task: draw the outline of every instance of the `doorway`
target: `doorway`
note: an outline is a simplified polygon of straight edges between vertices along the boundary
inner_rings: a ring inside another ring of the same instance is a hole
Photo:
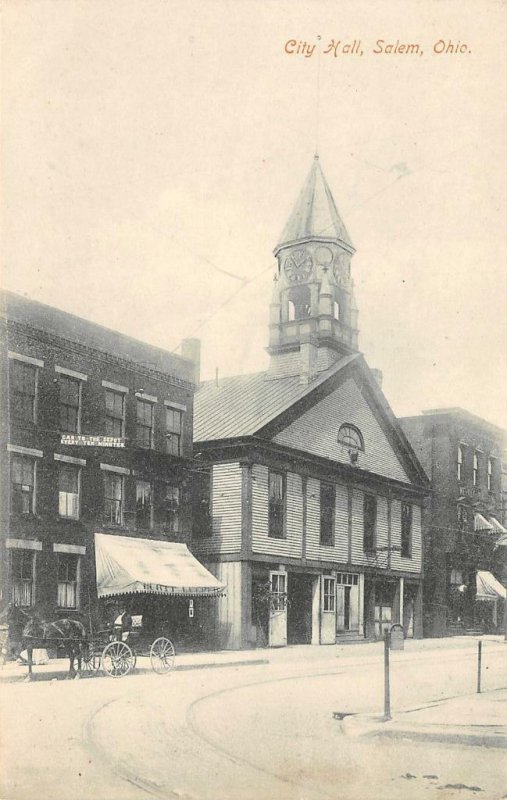
[[[287,640],[288,644],[310,644],[312,640],[312,609],[313,587],[313,576],[299,573],[290,573],[288,581],[287,635]]]

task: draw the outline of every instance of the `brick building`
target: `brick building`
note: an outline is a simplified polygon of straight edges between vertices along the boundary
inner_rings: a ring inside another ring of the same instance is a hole
[[[0,363],[2,374],[1,483],[1,530],[2,604],[9,600],[22,607],[35,607],[43,617],[76,616],[87,625],[96,623],[106,609],[98,604],[95,569],[95,533],[176,542],[189,542],[191,527],[191,471],[194,390],[199,379],[199,340],[184,340],[180,357],[72,315],[10,293],[3,293],[1,315],[2,339]],[[189,616],[185,608],[175,624]]]
[[[501,429],[459,407],[427,411],[418,416],[402,418],[400,422],[429,477],[433,488],[425,547],[424,631],[426,636],[441,636],[468,628],[488,630],[500,629],[505,594],[506,570],[506,520],[502,494],[503,455],[506,436]]]
[[[357,317],[350,266],[354,250],[317,158],[274,253],[278,261],[270,309],[269,370],[207,382],[197,391],[194,433],[196,456],[202,462],[200,524],[195,525],[194,551],[229,588],[227,596],[218,600],[210,621],[222,646],[231,648],[258,645],[279,646],[294,643],[326,644],[345,639],[379,638],[395,622],[402,622],[408,636],[422,635],[422,543],[423,507],[428,488],[427,477],[381,391],[378,372],[370,369],[358,349]]]

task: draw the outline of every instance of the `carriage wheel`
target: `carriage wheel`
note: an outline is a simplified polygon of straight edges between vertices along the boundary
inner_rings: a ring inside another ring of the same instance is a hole
[[[83,653],[82,658],[82,671],[86,673],[93,673],[97,672],[100,667],[100,656],[95,653],[92,648],[88,646]]]
[[[165,637],[160,637],[155,640],[151,646],[150,653],[150,658],[152,669],[158,674],[164,674],[169,672],[173,668],[175,659],[175,652],[174,647],[171,641]]]
[[[123,642],[119,641],[113,641],[108,644],[102,652],[101,663],[103,671],[108,675],[115,678],[127,675],[133,667],[134,659],[132,652],[129,646]]]

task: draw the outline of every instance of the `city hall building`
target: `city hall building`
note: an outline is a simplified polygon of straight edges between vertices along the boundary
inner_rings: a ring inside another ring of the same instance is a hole
[[[429,481],[383,394],[378,371],[371,370],[358,350],[357,308],[354,300],[351,261],[355,251],[340,217],[317,156],[274,253],[278,262],[270,307],[269,366],[266,372],[205,382],[195,396],[194,449],[200,466],[195,468],[198,489],[194,515],[193,550],[221,582],[227,585],[227,596],[211,601],[207,625],[219,647],[233,648],[304,643],[328,644],[347,639],[379,638],[396,621],[403,625],[407,636],[422,635],[422,544],[423,510]]]

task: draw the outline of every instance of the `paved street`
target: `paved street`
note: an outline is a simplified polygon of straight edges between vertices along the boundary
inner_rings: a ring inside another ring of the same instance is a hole
[[[339,648],[289,648],[283,651],[256,652],[269,658],[271,663],[206,669],[178,670],[165,677],[143,671],[120,680],[98,677],[78,681],[40,680],[31,684],[5,683],[1,685],[4,738],[4,782],[0,795],[7,800],[24,800],[29,797],[75,800],[91,798],[128,800],[148,796],[201,800],[267,798],[307,800],[326,798],[437,798],[458,797],[502,798],[507,796],[505,749],[426,741],[418,742],[346,735],[332,713],[372,714],[382,712],[382,645],[359,645]],[[392,653],[392,712],[444,698],[472,694],[475,690],[476,642],[463,640],[410,642],[403,653]],[[488,692],[507,686],[507,646],[497,638],[484,642],[483,689]]]

